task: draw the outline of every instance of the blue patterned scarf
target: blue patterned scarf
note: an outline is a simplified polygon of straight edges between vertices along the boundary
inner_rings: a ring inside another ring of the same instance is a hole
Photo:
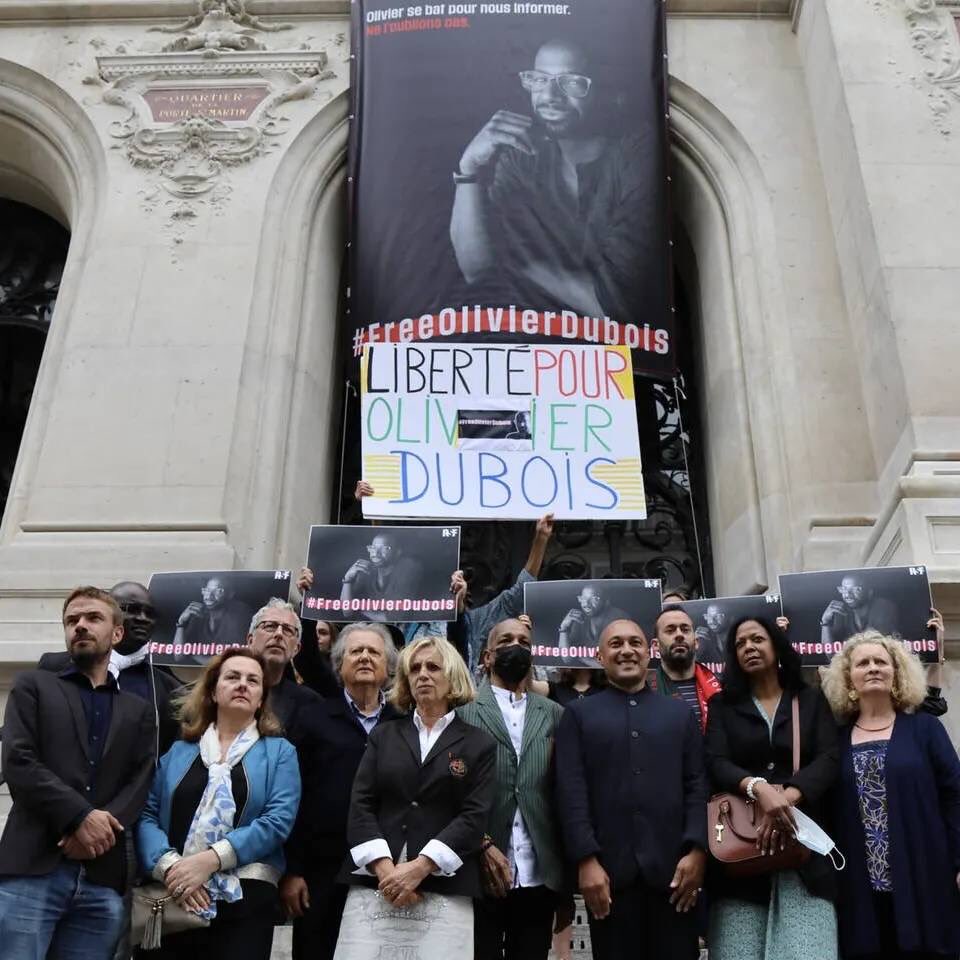
[[[252,721],[233,741],[228,749],[226,758],[222,760],[218,733],[215,724],[209,725],[199,741],[201,759],[208,770],[208,781],[193,819],[183,851],[185,857],[206,850],[233,830],[236,806],[232,790],[231,770],[260,738],[256,723]],[[204,885],[212,903],[200,915],[211,920],[216,914],[216,900],[232,902],[242,899],[241,884],[233,870],[215,872]]]

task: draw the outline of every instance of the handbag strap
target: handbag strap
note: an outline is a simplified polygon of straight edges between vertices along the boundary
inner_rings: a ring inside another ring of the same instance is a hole
[[[799,696],[795,694],[792,699],[792,750],[793,772],[795,774],[799,771],[800,765],[800,733],[799,710]]]

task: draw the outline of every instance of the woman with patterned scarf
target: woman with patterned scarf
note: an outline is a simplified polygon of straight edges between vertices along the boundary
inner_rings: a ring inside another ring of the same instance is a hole
[[[137,953],[148,960],[269,960],[277,905],[277,883],[284,870],[283,846],[294,824],[300,797],[300,777],[295,749],[282,737],[279,723],[270,710],[262,658],[245,647],[232,647],[210,660],[181,706],[182,737],[161,759],[148,800],[137,828],[137,848],[142,870],[164,884],[181,905],[210,921],[206,927],[164,936],[159,949]]]

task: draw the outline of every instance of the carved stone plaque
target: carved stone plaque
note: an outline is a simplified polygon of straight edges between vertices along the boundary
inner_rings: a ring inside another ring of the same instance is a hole
[[[155,123],[176,123],[194,115],[223,122],[242,122],[248,120],[253,112],[269,93],[267,85],[245,85],[241,86],[175,86],[165,87],[155,86],[143,91],[143,98],[148,105]]]

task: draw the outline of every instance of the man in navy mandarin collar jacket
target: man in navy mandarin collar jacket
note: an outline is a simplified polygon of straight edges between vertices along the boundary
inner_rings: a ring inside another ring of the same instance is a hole
[[[559,812],[567,856],[577,865],[579,886],[590,911],[591,937],[596,960],[695,959],[699,950],[693,910],[703,881],[707,847],[706,824],[707,786],[702,737],[692,710],[683,702],[655,694],[645,684],[650,655],[648,642],[638,624],[622,619],[608,625],[601,634],[599,656],[610,684],[604,692],[570,705],[560,721],[556,745]]]

